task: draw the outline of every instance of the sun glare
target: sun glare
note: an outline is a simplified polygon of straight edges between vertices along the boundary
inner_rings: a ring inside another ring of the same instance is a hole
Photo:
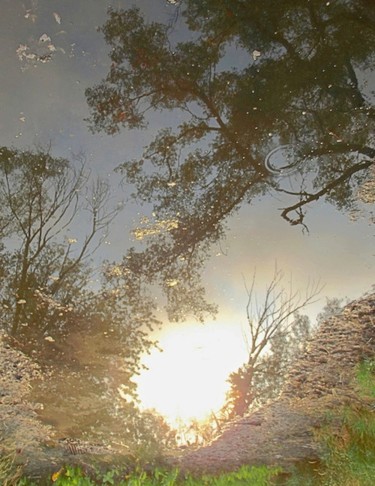
[[[244,362],[246,355],[246,347],[240,327],[230,324],[217,322],[206,324],[182,324],[165,331],[159,337],[159,344],[163,352],[155,350],[143,360],[148,369],[137,378],[139,394],[143,408],[153,408],[166,417],[170,424],[175,425],[179,420],[187,423],[192,419],[204,420],[213,411],[217,412],[223,406],[229,385],[226,381],[230,372],[236,369]]]

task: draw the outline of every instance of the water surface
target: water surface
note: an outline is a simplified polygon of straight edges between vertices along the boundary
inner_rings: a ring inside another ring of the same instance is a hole
[[[284,274],[283,285],[303,294],[310,285],[324,285],[317,301],[303,312],[313,321],[327,298],[353,299],[370,290],[374,282],[374,83],[375,9],[370,1],[221,2],[217,1],[63,1],[32,0],[25,3],[2,0],[0,100],[1,106],[1,272],[4,283],[1,294],[1,326],[42,362],[58,366],[49,382],[37,392],[45,411],[44,417],[67,434],[116,428],[116,414],[131,413],[132,378],[137,371],[141,403],[171,417],[201,416],[220,407],[226,391],[226,377],[247,359],[246,332],[248,291],[255,273],[255,288],[260,303],[277,267]],[[102,402],[115,395],[113,416],[103,418]],[[143,358],[152,341],[158,339],[166,351]],[[53,398],[72,392],[71,406],[44,397],[48,391]],[[149,366],[149,372],[141,371],[141,362]],[[86,390],[79,390],[84,375]]]

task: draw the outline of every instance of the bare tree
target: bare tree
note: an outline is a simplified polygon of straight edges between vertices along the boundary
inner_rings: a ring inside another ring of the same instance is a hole
[[[11,335],[19,334],[21,323],[27,327],[33,318],[39,297],[43,297],[44,304],[38,311],[38,318],[41,322],[49,306],[45,303],[53,303],[53,299],[60,301],[55,309],[61,312],[61,305],[69,304],[69,298],[66,291],[67,281],[71,290],[81,288],[87,280],[87,269],[85,263],[99,245],[110,223],[117,214],[118,209],[107,209],[110,193],[108,185],[103,181],[96,181],[91,188],[86,188],[90,177],[83,160],[79,160],[77,169],[66,159],[52,157],[48,151],[41,150],[20,152],[3,147],[0,151],[0,201],[2,208],[4,233],[0,235],[3,243],[7,237],[8,248],[3,254],[3,260],[7,266],[7,277],[4,282],[0,295],[11,322]],[[78,238],[67,238],[67,233],[84,212],[89,216],[85,218],[86,232],[80,243]]]
[[[254,291],[255,281],[255,273],[250,288],[246,287],[248,298],[246,308],[248,338],[248,360],[237,371],[231,374],[229,380],[231,386],[226,407],[226,414],[230,416],[243,415],[254,401],[260,398],[269,398],[278,391],[282,382],[281,376],[285,370],[286,366],[309,335],[309,319],[305,316],[300,315],[300,311],[314,302],[323,288],[319,283],[309,282],[304,293],[293,290],[291,282],[287,290],[283,285],[284,273],[275,266],[272,282],[267,286],[262,303],[259,303]]]

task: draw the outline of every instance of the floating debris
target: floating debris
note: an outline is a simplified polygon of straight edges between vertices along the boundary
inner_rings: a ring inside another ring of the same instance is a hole
[[[265,159],[265,167],[271,174],[276,175],[283,176],[291,174],[294,171],[301,161],[301,159],[297,156],[296,152],[296,148],[294,144],[284,144],[286,145],[281,145],[269,152]]]
[[[60,25],[61,23],[61,17],[58,13],[54,12],[53,11],[53,16],[56,22]]]
[[[261,52],[257,50],[253,50],[252,55],[254,61],[255,61],[261,56]]]
[[[27,69],[31,65],[35,66],[37,62],[38,63],[46,63],[52,60],[53,54],[58,51],[65,53],[63,49],[55,46],[52,42],[51,38],[45,33],[36,40],[32,38],[29,44],[20,44],[16,51],[17,57],[23,63],[22,70]]]

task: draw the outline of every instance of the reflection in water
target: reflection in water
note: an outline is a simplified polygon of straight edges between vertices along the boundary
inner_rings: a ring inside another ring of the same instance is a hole
[[[357,191],[368,175],[375,155],[373,143],[374,113],[371,94],[366,89],[366,71],[373,57],[375,30],[364,4],[355,2],[334,5],[317,2],[263,3],[246,6],[239,1],[228,7],[214,1],[198,2],[192,0],[185,3],[184,17],[190,29],[196,32],[196,40],[176,43],[169,27],[156,22],[146,22],[138,9],[111,10],[102,31],[110,47],[111,67],[106,79],[96,86],[85,91],[91,111],[91,130],[115,134],[125,127],[129,129],[144,128],[149,110],[172,111],[183,119],[176,127],[162,128],[138,160],[127,160],[118,169],[136,189],[134,196],[138,202],[151,202],[155,216],[161,220],[174,218],[179,222],[168,234],[156,235],[143,253],[130,252],[128,265],[136,272],[161,282],[183,273],[186,283],[182,290],[189,295],[189,305],[201,319],[210,309],[205,306],[204,291],[198,284],[200,269],[212,244],[224,237],[226,220],[244,204],[266,195],[277,195],[286,201],[280,216],[293,225],[300,225],[307,230],[306,213],[308,206],[322,198],[344,211],[355,207]],[[242,54],[242,66],[234,68],[225,55],[232,42],[237,43]],[[181,318],[183,302],[176,292],[169,292],[170,317]],[[289,171],[293,166],[293,178],[279,178],[281,171]],[[271,147],[275,140],[279,140],[279,150]]]
[[[192,323],[186,323],[175,326],[165,334],[161,334],[159,340],[163,352],[154,351],[145,358],[145,364],[150,368],[138,378],[139,392],[142,397],[144,407],[155,407],[166,416],[174,426],[180,417],[186,422],[192,418],[206,419],[212,410],[217,411],[223,406],[223,399],[230,386],[226,381],[228,374],[228,368],[235,369],[246,359],[246,348],[241,332],[241,328],[233,323],[222,323],[208,322],[203,326],[198,327]],[[228,349],[236,349],[236,354],[228,353]],[[232,332],[234,327],[238,328],[236,333]]]
[[[56,13],[47,1],[41,0],[25,7],[12,5],[3,15],[24,21],[15,39],[7,27],[1,30],[9,37],[9,51],[4,52],[14,83],[8,99],[2,98],[7,117],[2,125],[0,163],[0,222],[1,326],[26,349],[54,368],[50,382],[40,385],[40,400],[52,389],[44,416],[49,419],[63,409],[77,435],[82,430],[127,427],[125,437],[137,439],[165,426],[158,418],[141,417],[136,413],[134,376],[142,370],[141,356],[152,348],[151,331],[168,318],[173,321],[206,320],[217,313],[220,322],[240,323],[245,313],[243,274],[251,274],[257,261],[263,284],[276,258],[298,271],[306,282],[308,273],[319,274],[325,252],[332,268],[332,286],[343,279],[337,268],[338,256],[353,263],[346,287],[358,289],[352,276],[369,266],[369,233],[356,234],[323,200],[347,215],[374,201],[374,83],[375,7],[364,0],[340,2],[302,1],[222,2],[217,0],[169,2],[138,2],[140,9],[130,8],[127,1],[113,3],[107,15],[103,2],[91,6],[92,21],[87,18],[86,3],[79,1],[74,11],[65,5]],[[128,204],[123,215],[110,202],[120,175],[127,195],[133,189],[136,206]],[[270,346],[281,362],[290,337],[280,336]],[[109,174],[118,166],[111,183],[100,180],[87,192],[96,171]],[[231,376],[240,389],[249,377],[245,366]],[[228,337],[227,351],[217,347],[223,366],[228,354],[237,354],[238,342],[230,346]],[[296,330],[306,338],[307,321],[301,315]],[[61,399],[71,391],[77,414]],[[291,226],[311,231],[311,239],[303,239]],[[49,149],[29,149],[39,142],[40,131]],[[73,154],[87,152],[86,169]],[[113,253],[103,250],[103,243],[112,239]],[[227,372],[242,364],[228,359]],[[188,377],[194,368],[186,354]],[[140,222],[132,232],[127,230],[135,219]],[[231,260],[222,254],[239,253]],[[103,266],[98,254],[108,259]],[[220,248],[220,259],[212,257]]]

